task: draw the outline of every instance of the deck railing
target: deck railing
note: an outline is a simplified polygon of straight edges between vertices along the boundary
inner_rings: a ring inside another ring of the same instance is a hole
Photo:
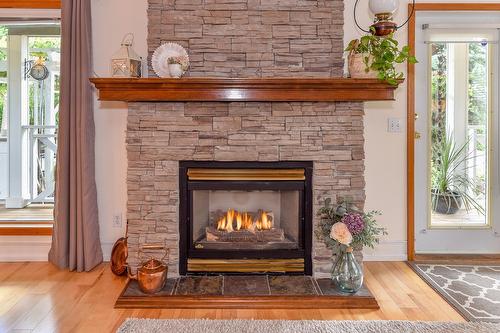
[[[28,150],[30,203],[54,203],[55,178],[55,174],[57,147],[57,126],[48,126],[32,125],[30,126],[22,126],[27,136],[29,148]]]

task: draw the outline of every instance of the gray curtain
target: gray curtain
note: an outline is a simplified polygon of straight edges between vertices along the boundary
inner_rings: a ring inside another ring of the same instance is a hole
[[[90,0],[62,0],[62,15],[61,26],[62,36],[61,69],[61,85],[60,97],[57,162],[54,219],[54,226],[49,261],[61,268],[67,268],[81,272],[90,270],[102,262],[102,252],[100,244],[96,187],[95,183],[94,142],[93,94],[89,79],[92,69],[91,13]]]

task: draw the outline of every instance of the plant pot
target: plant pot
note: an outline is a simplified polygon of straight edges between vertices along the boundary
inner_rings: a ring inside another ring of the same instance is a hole
[[[176,78],[180,78],[183,74],[182,66],[179,64],[169,64],[168,66],[169,72],[171,77]]]
[[[463,202],[462,197],[459,193],[454,191],[445,193],[436,193],[436,190],[431,190],[432,203],[432,207],[433,211],[440,214],[451,215],[456,213],[461,207]]]
[[[366,66],[363,60],[365,54],[350,53],[348,57],[348,66],[349,74],[351,78],[377,78],[377,72],[370,70],[366,73]]]

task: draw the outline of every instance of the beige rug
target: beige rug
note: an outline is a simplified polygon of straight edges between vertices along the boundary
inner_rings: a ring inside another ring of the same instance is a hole
[[[500,325],[485,323],[442,323],[398,321],[315,321],[255,320],[173,320],[151,319],[127,319],[118,330],[119,333],[152,333],[156,332],[189,333],[312,333],[427,333],[500,333]]]

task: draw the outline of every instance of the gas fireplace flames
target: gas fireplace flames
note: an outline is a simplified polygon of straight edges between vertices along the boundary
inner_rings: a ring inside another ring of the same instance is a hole
[[[253,232],[256,230],[262,231],[263,230],[269,230],[273,228],[273,218],[272,214],[264,211],[259,211],[255,220],[251,213],[245,212],[238,212],[233,209],[229,209],[224,216],[221,217],[217,222],[217,230],[222,231],[230,232],[242,230],[248,230]]]

